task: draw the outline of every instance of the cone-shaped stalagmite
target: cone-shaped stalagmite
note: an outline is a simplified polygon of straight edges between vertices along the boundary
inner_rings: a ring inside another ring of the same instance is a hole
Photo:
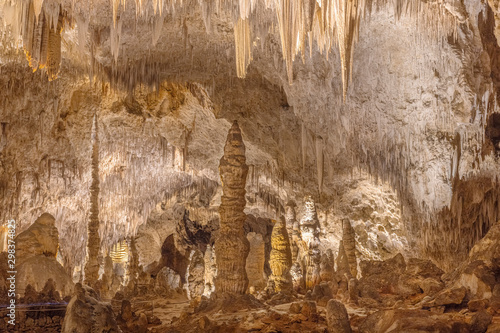
[[[245,236],[244,227],[243,227],[246,217],[244,210],[246,204],[245,193],[245,187],[248,168],[246,164],[245,149],[240,129],[236,121],[235,121],[230,129],[224,149],[224,155],[221,159],[219,168],[222,184],[223,193],[219,209],[220,217],[220,232],[215,246],[217,269],[218,272],[215,283],[216,287],[215,289],[216,293],[228,293],[244,294],[248,285],[248,280],[245,269],[246,261],[249,250],[249,242]]]
[[[85,267],[85,280],[86,284],[93,286],[99,277],[99,252],[100,248],[99,221],[99,202],[98,204],[99,196],[99,144],[98,137],[97,116],[94,116],[93,133],[92,141],[93,145],[92,150],[92,181],[90,189],[90,198],[91,202],[90,211],[90,215],[88,225],[87,252],[87,261]]]
[[[354,230],[351,225],[350,220],[346,218],[345,220],[344,218],[342,223],[343,229],[343,242],[346,255],[349,263],[351,274],[355,279],[357,276],[357,263],[355,249],[355,234]]]
[[[270,279],[273,280],[276,292],[285,291],[291,291],[292,287],[292,277],[290,273],[290,269],[292,265],[292,257],[285,219],[282,215],[279,220],[274,225],[271,238],[271,244],[272,248],[269,262],[272,273]]]

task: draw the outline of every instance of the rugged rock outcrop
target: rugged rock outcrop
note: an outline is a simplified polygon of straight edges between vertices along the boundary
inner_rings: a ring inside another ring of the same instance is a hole
[[[59,234],[55,224],[55,218],[51,215],[47,213],[44,213],[26,230],[19,234],[15,237],[16,247],[16,261],[18,264],[33,256],[41,255],[52,258],[55,258],[57,254],[59,242]]]
[[[221,198],[221,204],[219,208],[220,220],[220,229],[215,248],[217,267],[217,276],[215,280],[216,292],[221,293],[230,292],[228,293],[242,294],[246,292],[248,284],[248,280],[245,268],[246,260],[249,250],[249,246],[247,238],[245,237],[243,225],[246,217],[243,211],[246,205],[245,192],[246,177],[248,172],[248,168],[245,157],[245,146],[242,139],[241,131],[236,120],[229,131],[224,149],[224,155],[221,159],[219,168],[221,177],[223,194]]]
[[[292,277],[290,273],[290,269],[292,265],[292,258],[289,239],[287,231],[285,218],[282,215],[275,223],[272,234],[271,239],[272,250],[270,256],[270,264],[272,275],[268,278],[274,283],[274,290],[277,292],[290,292],[292,289]]]
[[[121,332],[117,324],[110,304],[101,302],[98,296],[93,289],[82,286],[79,282],[75,286],[75,292],[68,305],[61,332],[65,333],[86,332],[101,332],[116,333]]]
[[[43,288],[47,280],[52,279],[55,283],[57,289],[62,296],[71,295],[73,288],[73,281],[61,264],[56,260],[56,256],[59,244],[58,231],[55,225],[55,220],[53,216],[45,212],[26,230],[18,235],[15,239],[16,245],[16,267],[17,273],[16,286],[22,293],[29,284],[39,291]]]
[[[146,333],[148,330],[148,321],[147,316],[143,313],[137,314],[132,311],[132,307],[130,301],[126,300],[122,300],[121,309],[118,315],[116,320],[119,326],[124,333]]]
[[[335,300],[331,300],[327,302],[326,313],[326,317],[328,325],[329,332],[334,333],[348,333],[352,332],[347,311],[343,304]]]

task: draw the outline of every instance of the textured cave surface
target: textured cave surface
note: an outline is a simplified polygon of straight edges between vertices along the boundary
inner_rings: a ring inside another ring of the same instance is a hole
[[[119,332],[230,332],[235,331],[304,332],[495,332],[500,331],[500,107],[500,2],[496,0],[365,0],[200,0],[111,0],[0,0],[0,289],[0,331],[14,329],[5,322],[8,297],[8,220],[16,220],[17,305],[27,305],[28,311],[18,311],[16,326],[20,332]]]

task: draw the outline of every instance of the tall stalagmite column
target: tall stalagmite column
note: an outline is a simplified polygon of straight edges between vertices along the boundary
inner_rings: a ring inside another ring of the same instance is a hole
[[[90,189],[90,201],[91,199],[90,215],[88,225],[87,254],[87,261],[85,267],[85,283],[91,286],[93,286],[99,277],[99,253],[100,247],[99,224],[99,209],[98,205],[99,193],[99,146],[98,135],[97,116],[94,116],[93,133],[92,141],[93,145],[92,150],[92,181]]]
[[[219,168],[222,184],[223,193],[219,209],[220,219],[220,232],[215,246],[217,269],[217,275],[215,283],[215,290],[217,294],[226,293],[244,294],[247,288],[248,282],[245,267],[249,249],[249,242],[245,236],[244,225],[246,217],[244,210],[246,204],[245,193],[245,187],[248,168],[246,164],[245,149],[240,129],[236,120],[229,131],[224,149],[224,155],[221,159]]]
[[[355,233],[353,229],[349,219],[345,218],[342,222],[343,232],[343,242],[345,250],[349,264],[351,273],[354,278],[358,277],[357,276],[357,263],[355,249]]]
[[[271,243],[272,249],[270,253],[270,258],[269,262],[272,273],[270,279],[274,281],[275,292],[286,291],[292,291],[292,277],[290,273],[290,269],[292,265],[292,256],[288,234],[286,227],[285,217],[281,216],[279,220],[274,225],[271,238]]]

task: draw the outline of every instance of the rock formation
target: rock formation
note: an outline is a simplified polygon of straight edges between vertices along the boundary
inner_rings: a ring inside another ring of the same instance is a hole
[[[242,294],[246,292],[248,284],[248,280],[245,268],[246,260],[249,250],[249,245],[244,233],[243,225],[246,217],[243,211],[246,205],[245,192],[246,177],[248,172],[245,155],[245,146],[242,139],[241,131],[236,120],[229,131],[224,149],[224,156],[221,158],[219,167],[223,193],[219,209],[220,219],[220,229],[215,248],[217,267],[217,275],[215,283],[217,293],[228,293]]]
[[[100,242],[99,228],[100,224],[99,219],[99,148],[98,125],[97,115],[94,115],[92,145],[92,181],[90,189],[90,215],[88,221],[87,250],[87,261],[85,265],[85,282],[89,285],[94,285],[97,281],[99,277],[99,266]]]
[[[58,291],[64,296],[71,294],[73,287],[73,281],[61,264],[56,260],[56,256],[59,244],[58,231],[55,225],[55,220],[53,216],[45,212],[26,230],[18,235],[15,239],[16,245],[16,265],[17,275],[16,286],[18,290],[23,291],[29,285],[39,291],[43,288],[47,280],[51,279],[54,281]]]
[[[204,272],[204,276],[205,286],[203,294],[204,296],[208,296],[215,291],[215,285],[214,280],[216,276],[217,270],[215,255],[215,251],[211,245],[208,245],[204,256],[205,268]]]
[[[356,246],[355,248],[356,243],[354,230],[352,227],[350,220],[346,218],[342,220],[343,238],[342,237],[344,247],[347,257],[352,276],[357,279],[357,266],[358,266],[356,258]]]
[[[272,274],[269,278],[274,284],[274,290],[277,292],[290,292],[292,289],[292,278],[290,271],[292,264],[290,245],[287,231],[285,218],[282,215],[279,220],[275,222],[271,238],[271,242],[272,248],[270,256],[270,265]]]
[[[121,331],[117,324],[110,304],[101,302],[99,298],[93,289],[83,287],[79,282],[75,286],[75,292],[68,305],[61,332],[65,333],[84,332],[102,332],[117,333]]]
[[[326,317],[328,325],[329,332],[334,333],[348,333],[352,332],[349,321],[349,317],[345,306],[341,303],[335,300],[329,300],[326,309]]]
[[[334,266],[335,264],[333,251],[329,248],[326,252],[321,255],[320,272],[320,277],[321,281],[323,281],[328,282],[333,281],[335,273]]]
[[[192,299],[200,296],[203,294],[205,286],[205,264],[203,254],[199,249],[193,249],[190,255],[190,262],[186,274],[186,281],[188,293],[189,298]]]
[[[286,207],[285,217],[287,226],[287,230],[290,237],[290,241],[292,256],[292,262],[295,262],[297,259],[299,249],[300,233],[298,221],[296,220],[295,205],[293,202],[289,202]]]
[[[16,242],[16,258],[18,264],[31,257],[41,255],[52,258],[56,258],[59,244],[59,234],[55,224],[55,218],[51,215],[47,213],[44,213],[26,230],[18,235],[15,240]]]
[[[258,234],[254,232],[247,233],[247,238],[249,242],[250,248],[249,254],[246,261],[246,270],[249,281],[249,289],[252,288],[256,291],[262,290],[266,285],[266,277],[264,272],[265,256],[265,244],[261,234]]]
[[[130,301],[126,300],[123,300],[121,306],[121,310],[117,317],[116,321],[124,333],[130,332],[131,333],[146,333],[148,330],[148,321],[147,317],[143,312],[138,315],[132,311],[132,307]]]
[[[300,221],[300,235],[302,240],[300,243],[299,258],[305,278],[306,289],[311,289],[320,282],[320,266],[321,256],[319,248],[319,221],[317,215],[315,204],[311,196],[307,196],[305,200],[304,215]]]

